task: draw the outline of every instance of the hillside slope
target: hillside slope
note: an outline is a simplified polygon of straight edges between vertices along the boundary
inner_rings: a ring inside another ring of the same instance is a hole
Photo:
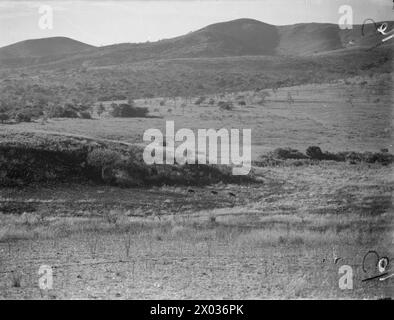
[[[46,65],[50,68],[67,68],[71,65],[76,67],[109,66],[141,61],[185,58],[200,58],[242,56],[307,56],[351,48],[364,48],[373,46],[382,38],[371,25],[367,26],[365,37],[361,32],[361,26],[355,25],[352,30],[341,30],[336,24],[316,23],[306,23],[284,26],[275,26],[251,19],[238,19],[232,21],[217,23],[179,37],[153,42],[134,44],[128,43],[106,46],[97,48],[68,38],[52,38],[23,41],[0,49],[0,65],[7,68]],[[389,29],[394,26],[391,21]]]
[[[280,55],[293,56],[305,56],[330,52],[345,49],[364,49],[372,47],[379,43],[385,37],[377,32],[373,24],[366,24],[363,31],[361,25],[354,25],[352,29],[340,29],[338,25],[325,23],[302,23],[300,24],[282,26],[278,26],[279,42],[276,53]],[[389,22],[388,31],[394,27],[394,22]],[[390,45],[389,41],[385,46]]]
[[[319,52],[336,50],[343,48],[343,44],[339,35],[339,27],[333,24],[324,24],[312,23],[304,24],[305,23],[295,25],[278,27],[280,35],[280,42],[277,51],[279,54],[288,55],[306,55]]]

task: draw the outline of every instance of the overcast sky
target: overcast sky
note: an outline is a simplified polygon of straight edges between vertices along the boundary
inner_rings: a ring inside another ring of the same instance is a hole
[[[125,0],[107,1],[86,0],[82,1],[8,1],[0,0],[0,47],[22,40],[58,36],[64,36],[95,45],[104,45],[125,42],[139,42],[152,41],[181,35],[213,23],[240,18],[252,18],[268,23],[279,25],[307,22],[325,22],[338,23],[340,15],[338,11],[339,7],[345,3],[352,6],[354,17],[354,23],[361,23],[369,17],[377,21],[394,20],[393,0],[231,0],[187,0],[177,1],[159,0],[129,1]],[[53,29],[40,30],[38,23],[40,16],[38,9],[42,4],[49,4],[53,9]]]

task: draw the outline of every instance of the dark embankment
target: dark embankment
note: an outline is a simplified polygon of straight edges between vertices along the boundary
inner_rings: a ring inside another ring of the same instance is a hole
[[[142,158],[142,147],[112,143],[77,137],[26,133],[9,135],[3,134],[0,138],[0,186],[21,186],[38,183],[75,182],[88,182],[115,185],[123,187],[142,187],[156,185],[203,185],[221,182],[226,183],[236,183],[249,182],[253,180],[251,176],[233,176],[230,167],[215,165],[146,165]]]

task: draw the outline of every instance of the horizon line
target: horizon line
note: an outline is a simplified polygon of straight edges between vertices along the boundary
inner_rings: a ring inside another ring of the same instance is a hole
[[[108,44],[98,45],[91,44],[68,36],[62,35],[38,38],[31,38],[25,39],[10,43],[0,47],[0,49],[20,43],[30,41],[42,40],[46,39],[63,38],[68,39],[79,42],[83,44],[88,45],[95,48],[100,48],[125,44],[140,44],[153,43],[168,40],[175,39],[206,28],[212,25],[241,20],[251,20],[262,23],[272,26],[278,27],[293,26],[305,24],[311,24],[332,25],[336,25],[340,28],[338,24],[330,22],[302,22],[291,24],[278,24],[278,25],[267,23],[263,21],[251,18],[240,18],[224,21],[211,23],[199,29],[189,31],[180,35],[168,38],[164,38],[152,41],[130,42],[117,42]],[[384,22],[394,22],[394,20],[381,20],[383,21],[374,22],[378,24]],[[361,27],[363,24],[353,24],[353,27]],[[364,24],[366,25],[374,24],[373,22],[369,22]],[[372,19],[367,19],[370,21]],[[347,30],[352,30],[351,28]]]

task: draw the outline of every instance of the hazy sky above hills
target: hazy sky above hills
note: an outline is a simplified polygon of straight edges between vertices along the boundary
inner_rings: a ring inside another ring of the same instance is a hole
[[[241,18],[252,18],[268,23],[278,25],[291,24],[303,22],[328,22],[337,24],[340,17],[338,10],[341,5],[347,4],[352,6],[354,17],[354,23],[361,24],[367,17],[379,21],[394,20],[393,0],[253,0],[185,0],[177,1],[159,0],[129,1],[125,0],[109,1],[99,1],[93,0],[75,1],[71,0],[63,1],[8,1],[0,0],[0,47],[22,40],[58,36],[64,36],[95,45],[104,45],[125,42],[139,42],[152,41],[181,35],[201,28],[209,24]],[[41,4],[49,4],[53,9],[53,30],[43,30],[39,28],[38,22],[41,16],[38,11]]]

